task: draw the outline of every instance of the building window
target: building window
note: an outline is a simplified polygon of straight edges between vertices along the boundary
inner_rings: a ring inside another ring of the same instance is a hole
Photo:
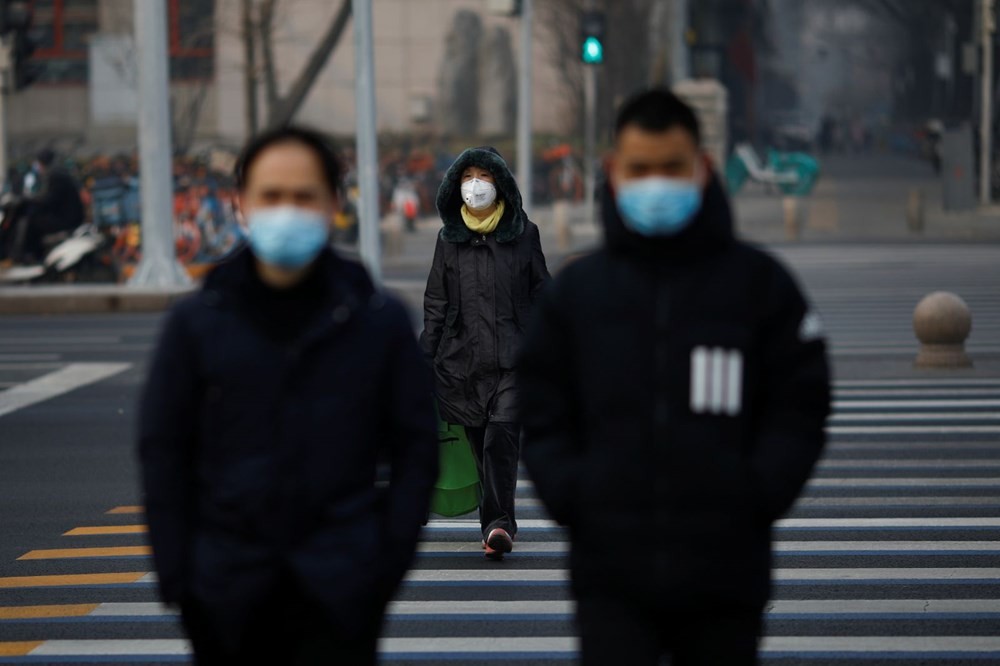
[[[168,0],[169,22],[169,31],[168,36],[171,59],[171,77],[176,80],[203,79],[212,78],[214,70],[214,41],[215,37],[214,14],[214,2],[202,0]]]
[[[84,84],[88,81],[88,44],[90,36],[99,31],[98,12],[98,0],[31,0],[33,12],[32,34],[39,43],[32,59],[44,65],[44,71],[39,79],[39,83]],[[170,73],[173,80],[211,79],[214,72],[214,2],[210,0],[167,0],[168,16],[168,43],[171,59]]]
[[[89,36],[98,30],[97,0],[32,0],[33,16],[32,34],[38,42],[33,58],[45,66],[38,82],[43,83],[86,83],[88,73],[88,56],[87,47]]]

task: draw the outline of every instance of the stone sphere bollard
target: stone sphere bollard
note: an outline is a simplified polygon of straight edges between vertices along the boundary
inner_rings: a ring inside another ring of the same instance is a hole
[[[913,319],[914,333],[922,344],[915,362],[916,367],[931,368],[965,368],[972,367],[972,362],[965,351],[964,344],[971,331],[972,325],[971,311],[965,301],[955,294],[947,292],[934,292],[924,298],[916,307]]]

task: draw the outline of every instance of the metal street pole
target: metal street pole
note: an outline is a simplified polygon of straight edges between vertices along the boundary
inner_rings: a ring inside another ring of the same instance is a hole
[[[174,247],[172,152],[168,72],[167,15],[165,0],[133,0],[135,38],[138,54],[138,92],[139,104],[138,133],[141,177],[142,259],[129,284],[133,286],[170,287],[188,285],[190,280],[182,266],[177,261]]]
[[[597,118],[597,65],[585,65],[584,79],[585,107],[585,144],[584,148],[585,158],[584,178],[585,184],[585,219],[587,223],[595,223],[595,204],[594,195],[596,187],[596,140]]]
[[[670,22],[670,41],[671,85],[675,85],[680,82],[690,78],[690,62],[687,41],[687,31],[689,20],[688,0],[672,0]]]
[[[982,65],[982,109],[980,123],[980,203],[985,206],[990,204],[992,199],[992,142],[994,54],[993,35],[996,29],[994,9],[996,0],[981,0],[982,18],[981,22],[982,30],[981,36],[983,52]]]
[[[11,61],[10,54],[10,48],[11,40],[6,37],[0,37],[0,184],[6,180],[7,172],[7,134],[6,107],[9,92],[13,86],[13,78],[10,68]]]
[[[246,112],[245,116],[247,125],[246,136],[251,137],[257,133],[259,126],[257,96],[257,76],[256,53],[252,0],[243,0],[241,8],[243,31],[245,68],[244,77]]]
[[[357,163],[359,197],[360,252],[362,260],[376,282],[381,282],[380,218],[378,204],[378,190],[377,151],[372,9],[370,0],[352,0],[352,7],[354,24],[356,125]]]
[[[533,42],[532,38],[533,22],[533,0],[521,0],[521,64],[519,74],[518,107],[517,114],[517,181],[521,191],[523,208],[530,215],[532,200],[533,175],[532,162],[532,100]]]

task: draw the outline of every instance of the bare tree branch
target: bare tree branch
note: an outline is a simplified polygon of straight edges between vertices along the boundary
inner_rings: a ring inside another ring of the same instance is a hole
[[[274,56],[274,38],[275,8],[278,0],[263,0],[260,8],[259,21],[259,29],[265,92],[269,113],[274,109],[279,99]]]
[[[269,127],[281,126],[291,121],[303,103],[330,56],[335,49],[340,40],[351,14],[351,0],[342,0],[341,5],[325,34],[290,89],[287,95],[277,101],[270,111],[267,123]]]
[[[192,97],[188,100],[187,104],[182,106],[178,100],[179,94],[171,100],[174,155],[186,155],[192,147],[197,134],[197,130],[210,86],[210,80],[200,81]]]
[[[257,96],[256,50],[252,0],[242,0],[242,15],[245,64],[245,93],[247,135],[253,135],[259,128],[259,114]]]

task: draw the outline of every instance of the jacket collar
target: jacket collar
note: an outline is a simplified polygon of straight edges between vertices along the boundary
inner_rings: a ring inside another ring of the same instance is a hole
[[[674,262],[699,259],[735,242],[732,214],[728,198],[718,177],[713,172],[704,193],[702,206],[692,223],[678,235],[667,238],[646,238],[627,228],[618,210],[614,192],[606,178],[601,191],[602,217],[605,234],[605,245],[611,252],[651,259],[668,259]]]
[[[377,299],[377,292],[366,271],[359,266],[354,266],[337,255],[333,250],[328,248],[319,255],[313,270],[317,271],[324,286],[325,302],[322,307],[331,313],[330,319],[336,323],[344,323],[369,302]],[[207,277],[201,292],[204,301],[208,306],[239,310],[253,307],[246,297],[246,286],[256,268],[253,253],[245,246],[229,259],[212,270]]]

